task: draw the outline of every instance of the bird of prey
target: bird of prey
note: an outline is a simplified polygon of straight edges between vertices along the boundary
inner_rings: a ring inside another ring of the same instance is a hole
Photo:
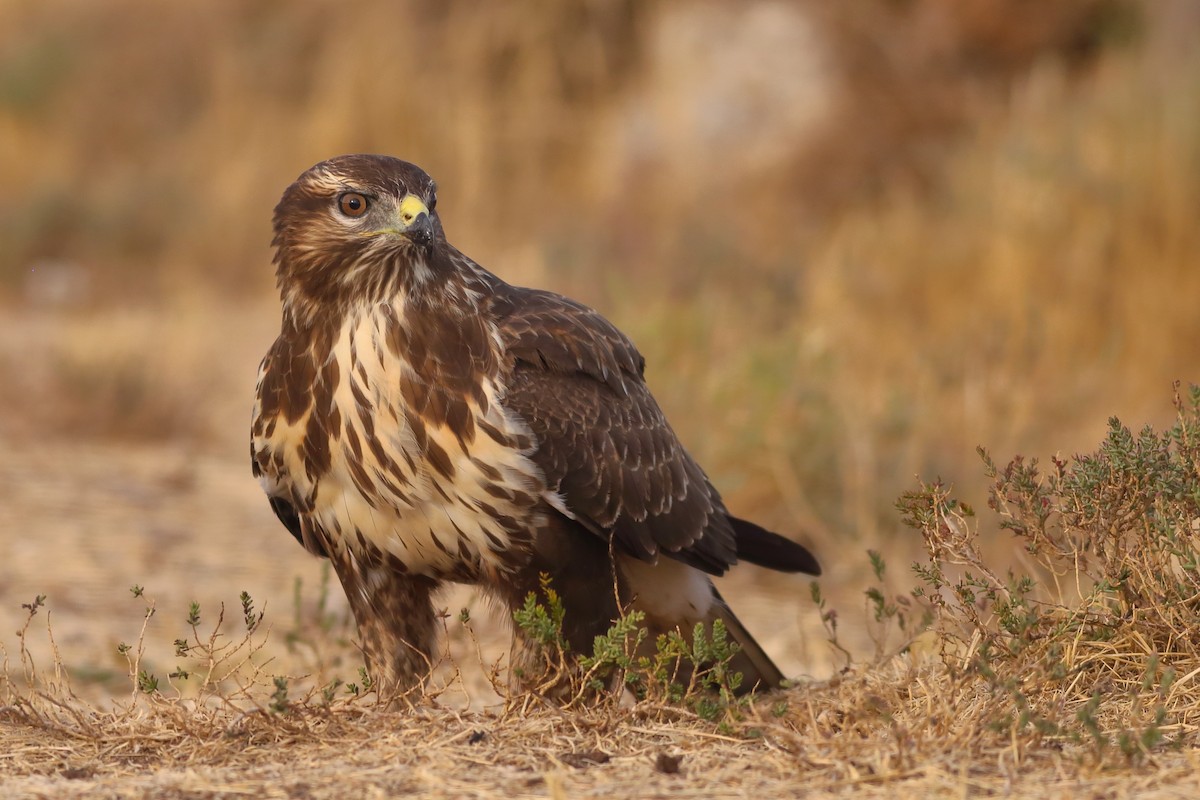
[[[593,309],[557,294],[509,285],[448,243],[438,214],[434,181],[417,166],[385,155],[348,155],[324,161],[303,173],[284,193],[274,212],[275,263],[282,304],[282,329],[259,368],[251,441],[252,467],[281,522],[308,551],[330,559],[349,599],[371,677],[382,693],[418,686],[430,669],[437,639],[432,593],[446,581],[472,583],[515,610],[547,575],[564,608],[563,639],[583,655],[626,609],[641,610],[651,635],[720,619],[741,648],[731,663],[746,687],[776,688],[784,676],[723,602],[710,580],[741,560],[786,572],[820,573],[818,562],[803,546],[730,514],[710,481],[681,444],[646,386],[643,358],[630,340]]]

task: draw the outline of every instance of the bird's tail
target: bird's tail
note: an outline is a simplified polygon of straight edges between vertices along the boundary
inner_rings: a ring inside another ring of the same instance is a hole
[[[710,626],[716,619],[721,621],[729,636],[739,646],[739,650],[729,662],[729,670],[742,673],[742,681],[738,689],[739,694],[755,691],[762,691],[780,688],[785,676],[744,626],[714,588],[715,601],[711,608],[707,622]]]
[[[821,568],[815,556],[800,544],[763,528],[755,523],[729,515],[729,521],[736,535],[738,559],[774,570],[791,573],[800,572],[816,576],[821,574]]]

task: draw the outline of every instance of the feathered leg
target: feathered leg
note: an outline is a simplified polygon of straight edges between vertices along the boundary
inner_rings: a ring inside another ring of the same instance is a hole
[[[606,545],[572,521],[552,512],[536,533],[529,561],[516,570],[488,582],[488,588],[512,611],[521,609],[530,593],[545,607],[548,601],[542,586],[543,575],[548,581],[548,586],[558,597],[564,611],[562,636],[570,658],[591,654],[595,637],[604,634],[619,615],[611,558]],[[557,664],[548,663],[545,648],[514,623],[514,637],[511,662],[515,683],[554,694],[569,688],[564,680],[561,685],[551,685],[568,676],[553,674]]]
[[[386,564],[365,564],[344,553],[342,558],[334,557],[332,561],[354,614],[368,672],[381,699],[390,700],[422,683],[431,670],[436,643],[436,622],[431,596],[437,584],[429,578],[407,575]]]

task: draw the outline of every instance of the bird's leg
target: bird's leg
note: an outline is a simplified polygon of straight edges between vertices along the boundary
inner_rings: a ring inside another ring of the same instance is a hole
[[[510,572],[485,580],[487,588],[514,612],[523,608],[527,597],[533,594],[536,602],[551,611],[547,588],[554,593],[563,613],[560,635],[564,650],[561,654],[518,625],[513,626],[514,639],[510,656],[512,684],[567,701],[575,694],[578,657],[592,654],[595,637],[606,633],[620,613],[611,558],[606,543],[561,515],[551,514],[535,532],[533,546],[526,562]]]
[[[435,615],[431,597],[437,583],[426,577],[406,575],[385,564],[368,564],[350,557],[345,563],[334,558],[335,568],[354,614],[368,672],[378,695],[383,701],[390,701],[421,684],[432,668],[436,639]]]

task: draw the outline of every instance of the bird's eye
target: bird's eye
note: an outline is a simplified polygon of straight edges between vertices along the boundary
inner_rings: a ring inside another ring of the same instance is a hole
[[[430,213],[436,209],[437,201],[437,197],[436,193],[432,193],[428,206]]]
[[[349,217],[355,218],[360,217],[365,213],[369,205],[367,197],[359,193],[353,192],[347,192],[340,195],[338,199],[338,206],[341,213]]]

